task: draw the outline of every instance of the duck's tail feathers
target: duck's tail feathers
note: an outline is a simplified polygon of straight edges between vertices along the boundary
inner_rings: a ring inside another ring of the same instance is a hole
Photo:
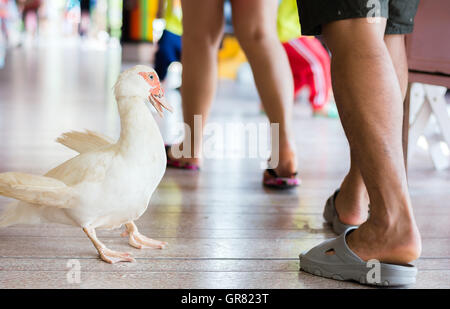
[[[66,186],[66,184],[54,178],[29,174],[13,172],[0,173],[0,195],[16,199],[30,204],[44,206],[48,206],[60,208],[71,208],[75,195],[71,187]]]
[[[39,216],[40,210],[30,205],[17,201],[7,204],[4,209],[0,215],[0,228],[18,224],[37,224],[42,223],[41,217]]]
[[[114,143],[114,141],[108,137],[98,133],[92,131],[86,130],[85,132],[73,131],[68,132],[64,133],[56,139],[57,142],[67,147],[80,153],[82,153],[98,149],[103,147],[108,146]]]
[[[0,215],[0,228],[10,226],[16,224],[22,223],[24,218],[23,215],[27,215],[21,211],[19,204],[20,202],[16,201],[5,206],[5,208],[1,214]]]
[[[14,211],[13,210],[12,212],[14,204],[12,203],[8,205],[7,205],[5,210],[0,214],[0,228],[9,227],[7,226],[14,225],[18,218],[16,216]],[[17,202],[14,203],[16,206],[18,202]]]

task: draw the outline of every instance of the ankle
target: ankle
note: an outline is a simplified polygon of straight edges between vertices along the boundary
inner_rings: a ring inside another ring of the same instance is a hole
[[[369,199],[366,191],[364,186],[362,189],[355,185],[351,185],[344,181],[341,186],[340,191],[336,198],[335,203],[336,210],[338,214],[340,221],[346,224],[353,225],[359,225],[367,220],[368,214],[368,209]]]
[[[359,225],[366,221],[368,216],[368,207],[366,203],[359,200],[347,200],[342,197],[339,193],[335,201],[335,205],[339,220],[343,223],[349,225]]]
[[[168,155],[170,159],[178,160],[186,162],[197,163],[201,161],[201,157],[195,157],[193,154],[193,150],[189,151],[190,150],[183,147],[183,143],[181,144],[174,144],[169,150]],[[192,146],[190,149],[193,149]]]
[[[404,194],[401,194],[402,191],[397,191],[397,194],[391,194],[380,196],[376,196],[371,199],[371,205],[370,210],[371,214],[371,218],[373,222],[388,229],[391,228],[395,228],[399,222],[403,223],[406,226],[411,225],[415,225],[413,213],[408,193]]]
[[[413,219],[404,218],[400,219],[396,222],[392,220],[385,220],[381,222],[378,220],[373,220],[372,215],[365,224],[367,233],[363,233],[372,241],[384,244],[385,252],[382,256],[383,261],[397,263],[408,263],[419,258],[422,248],[421,238],[417,227]]]
[[[347,174],[344,179],[341,185],[341,191],[347,192],[349,194],[361,200],[365,200],[368,204],[369,198],[368,193],[364,182],[359,169],[355,168],[352,166]]]
[[[279,160],[278,164],[275,168],[275,169],[280,176],[289,176],[296,172],[297,172],[297,165],[295,152],[287,151],[285,152],[280,152]]]
[[[355,231],[348,235],[347,242],[351,250],[355,252],[359,257],[365,261],[375,259],[385,263],[400,264],[407,264],[417,259],[421,253],[421,240],[420,235],[414,221],[410,222],[406,220],[400,220],[396,226],[390,225],[386,226],[376,222],[370,217],[368,221],[363,224]]]

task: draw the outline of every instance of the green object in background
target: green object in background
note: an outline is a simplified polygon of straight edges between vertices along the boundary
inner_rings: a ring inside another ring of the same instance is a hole
[[[181,36],[183,31],[182,24],[182,17],[181,0],[167,0],[167,5],[164,18],[166,23],[166,30],[167,30],[177,35]]]
[[[322,109],[317,111],[313,111],[313,116],[316,117],[321,117],[335,119],[339,118],[339,114],[335,103],[331,102],[329,103],[327,103]]]
[[[300,24],[299,19],[296,0],[282,0],[278,7],[277,24],[277,29],[279,40],[282,42],[287,42],[293,39],[297,38],[301,36]]]
[[[148,21],[146,17],[144,15],[141,20],[142,34],[142,35],[144,38],[148,37],[148,27],[147,23]],[[146,0],[140,0],[141,12],[145,15],[148,9]]]
[[[121,35],[122,19],[122,14],[123,0],[108,0],[108,24],[110,29],[110,33],[111,37],[114,37],[120,39]],[[142,1],[145,2],[147,1]]]

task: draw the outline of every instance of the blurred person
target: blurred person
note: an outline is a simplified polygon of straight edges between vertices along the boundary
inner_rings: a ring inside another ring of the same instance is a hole
[[[0,37],[0,42],[1,44],[3,40],[5,46],[8,41],[8,28],[7,24],[8,14],[9,0],[0,0],[0,29],[2,37]]]
[[[79,30],[81,18],[81,7],[80,0],[68,0],[66,4],[66,19],[67,23],[68,33],[71,36],[76,36],[79,34]]]
[[[287,54],[293,75],[294,85],[294,97],[297,97],[306,86],[309,90],[309,102],[313,110],[313,115],[334,118],[338,117],[336,106],[330,101],[331,87],[330,56],[319,40],[312,36],[301,36],[300,26],[297,8],[296,0],[281,0],[278,10],[277,27],[279,38]]]
[[[158,11],[156,17],[159,18],[164,18],[166,25],[161,37],[158,42],[158,49],[155,55],[155,69],[161,81],[165,80],[167,74],[168,68],[172,62],[180,62],[181,58],[181,36],[183,31],[182,24],[182,17],[181,0],[158,0]]]
[[[20,10],[22,14],[22,18],[25,28],[26,32],[32,36],[30,37],[35,37],[39,30],[39,21],[38,12],[41,5],[41,0],[18,0],[18,5]]]
[[[8,0],[0,0],[0,68],[3,68],[5,64],[6,52],[6,46],[8,42],[8,31],[7,27],[8,7]]]
[[[80,2],[80,6],[81,14],[79,26],[79,33],[81,37],[83,37],[87,35],[89,30],[90,24],[90,12],[91,0],[81,0]]]
[[[271,124],[279,124],[279,135],[275,136],[272,131],[272,154],[268,169],[264,171],[263,184],[270,187],[287,188],[297,186],[300,182],[297,176],[297,163],[292,128],[293,83],[288,58],[277,36],[277,16],[278,0],[272,0],[263,1],[257,0],[231,0],[233,26],[235,34],[250,63],[258,91],[263,105]],[[182,78],[183,85],[181,90],[182,98],[184,121],[191,128],[192,136],[186,133],[182,145],[167,146],[168,165],[180,168],[198,170],[203,162],[201,157],[203,130],[216,89],[217,77],[217,55],[224,28],[224,0],[198,0],[195,5],[186,0],[182,0],[183,21],[182,62],[183,67]],[[202,129],[194,131],[194,115],[202,115]],[[180,157],[173,154],[181,152],[189,155]]]

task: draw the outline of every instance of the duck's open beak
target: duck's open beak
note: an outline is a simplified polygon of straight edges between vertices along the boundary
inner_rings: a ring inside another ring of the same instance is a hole
[[[168,111],[173,112],[173,110],[171,106],[166,100],[163,92],[161,88],[162,87],[157,87],[151,91],[149,98],[149,100],[153,105],[157,111],[160,116],[163,117],[163,108],[167,109]]]

